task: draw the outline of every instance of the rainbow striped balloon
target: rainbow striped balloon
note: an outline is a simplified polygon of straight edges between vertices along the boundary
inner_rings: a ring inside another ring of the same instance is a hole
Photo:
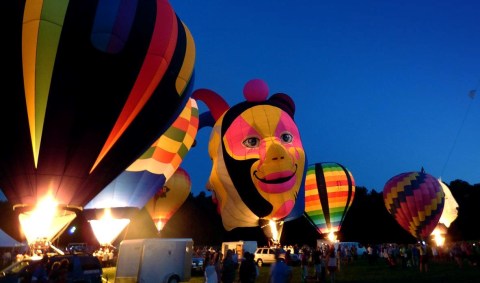
[[[354,198],[355,190],[355,184],[354,179],[350,171],[342,165],[332,162],[326,162],[322,163],[318,163],[308,166],[305,182],[305,216],[316,228],[319,233],[323,234],[334,233],[340,231],[342,223]]]

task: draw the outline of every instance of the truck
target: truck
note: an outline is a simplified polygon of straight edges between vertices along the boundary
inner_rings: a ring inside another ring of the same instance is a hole
[[[225,255],[228,249],[233,250],[234,250],[237,255],[238,262],[241,262],[243,258],[244,253],[247,252],[254,254],[256,252],[257,246],[257,241],[246,241],[240,240],[242,241],[223,242],[221,248],[221,252]]]
[[[123,240],[120,244],[119,248],[115,278],[115,283],[134,283],[138,282],[147,283],[170,283],[185,282],[191,280],[191,271],[193,248],[193,239],[189,238],[169,238],[150,238],[146,239],[139,239]]]

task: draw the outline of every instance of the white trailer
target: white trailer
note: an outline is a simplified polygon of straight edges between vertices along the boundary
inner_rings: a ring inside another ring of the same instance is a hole
[[[236,252],[238,258],[238,262],[242,261],[244,252],[249,252],[253,254],[254,254],[257,248],[257,241],[235,241],[231,242],[224,242],[222,243],[221,252],[225,255],[228,249],[233,250]]]
[[[191,277],[191,269],[193,249],[193,239],[170,239],[150,238],[146,239],[123,240],[120,244],[116,268],[115,283],[135,283],[139,282],[146,283],[172,283],[189,281]]]

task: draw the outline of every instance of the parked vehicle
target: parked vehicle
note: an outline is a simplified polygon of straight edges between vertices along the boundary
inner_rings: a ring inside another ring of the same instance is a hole
[[[199,273],[205,271],[203,270],[204,264],[204,256],[200,255],[193,255],[192,258],[192,266],[191,270],[192,274],[195,273]]]
[[[54,262],[64,259],[68,259],[69,263],[67,278],[67,282],[75,282],[102,283],[102,274],[103,270],[99,261],[96,257],[86,254],[75,254],[73,255],[54,255],[49,257],[48,269]],[[0,283],[7,283],[30,282],[34,270],[41,262],[41,257],[34,257],[25,259],[24,259],[11,265],[0,271]]]
[[[275,262],[276,260],[276,249],[267,247],[262,247],[264,248],[257,248],[254,254],[254,259],[258,266],[262,266],[265,264],[271,264]]]
[[[133,282],[152,283],[173,283],[189,281],[191,277],[193,246],[193,239],[171,239],[150,238],[144,239],[123,240],[120,244],[116,268],[115,283],[129,283]]]

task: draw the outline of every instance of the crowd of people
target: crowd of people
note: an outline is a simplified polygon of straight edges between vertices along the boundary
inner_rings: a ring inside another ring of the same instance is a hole
[[[59,261],[50,262],[48,255],[44,255],[38,264],[33,271],[31,279],[31,283],[65,283],[67,282],[69,266],[70,263],[68,259],[65,258]]]
[[[95,256],[98,258],[102,265],[102,267],[110,267],[115,265],[115,252],[114,248],[106,246],[107,247],[101,247],[97,250],[93,252],[93,256]]]
[[[276,262],[269,266],[268,283],[285,283],[298,280],[292,280],[292,266],[291,262],[293,254],[298,255],[302,282],[335,282],[336,274],[344,266],[355,262],[359,256],[364,257],[371,264],[381,261],[391,268],[415,268],[421,272],[429,272],[429,262],[454,261],[460,268],[467,264],[476,266],[480,259],[480,244],[473,242],[464,242],[450,243],[440,247],[421,242],[414,244],[400,244],[392,243],[372,245],[368,245],[364,255],[357,254],[356,246],[343,244],[323,244],[313,247],[305,245],[300,248],[295,246],[276,247]],[[247,252],[238,254],[236,250],[217,251],[210,247],[195,251],[204,257],[204,263],[203,272],[206,283],[231,283],[235,282],[248,283],[255,283],[259,276],[259,268],[256,263],[254,254]],[[51,263],[46,262],[44,266],[46,271],[35,276],[39,282],[41,278],[47,277],[49,282],[62,282],[62,271],[68,263],[57,262]],[[95,251],[94,255],[98,257],[104,267],[114,266],[114,250],[106,247]],[[5,265],[13,261],[21,261],[27,254],[18,253],[15,257],[8,249],[3,252],[3,264]]]
[[[357,252],[355,245],[339,244],[323,244],[316,247],[310,247],[306,245],[301,247],[295,246],[276,247],[276,262],[269,267],[268,283],[284,283],[298,281],[293,279],[292,266],[289,262],[292,254],[298,254],[300,260],[301,282],[335,282],[337,274],[343,266],[354,263],[360,257],[372,264],[382,260],[388,268],[414,268],[421,272],[429,272],[429,263],[440,261],[454,261],[460,268],[465,264],[476,266],[480,258],[480,244],[471,242],[459,242],[449,244],[439,247],[433,244],[420,243],[412,244],[401,244],[391,243],[372,245],[367,245],[364,254]],[[205,282],[210,283],[230,283],[234,282],[249,283],[256,282],[259,275],[259,271],[252,253],[245,252],[238,265],[236,257],[237,253],[233,250],[228,250],[225,255],[211,248],[205,252],[205,264],[204,268]]]
[[[317,282],[327,282],[327,277],[330,282],[335,282],[335,274],[338,268],[338,254],[333,245],[329,246],[327,245],[313,249],[305,246],[300,249],[297,247],[277,247],[275,257],[276,261],[269,266],[268,283],[285,283],[292,282],[293,273],[292,266],[289,262],[292,254],[299,254],[301,263],[302,277],[303,282],[312,279]],[[225,254],[220,251],[216,251],[212,248],[197,251],[197,254],[204,254],[204,265],[203,269],[206,283],[231,283],[235,282],[248,283],[255,283],[259,275],[259,268],[255,260],[255,255],[247,251],[243,253],[242,258],[238,261],[238,253],[234,250],[227,250]],[[314,276],[310,274],[309,267],[313,265],[315,268]]]
[[[437,246],[433,244],[428,244],[423,242],[414,244],[396,244],[396,243],[376,245],[368,245],[367,250],[367,256],[370,264],[379,259],[384,260],[389,267],[417,268],[422,272],[428,272],[428,266],[429,262],[437,262],[454,261],[460,268],[465,264],[477,266],[480,259],[480,247],[479,243],[462,241],[464,242],[459,242],[451,243],[441,246]]]

